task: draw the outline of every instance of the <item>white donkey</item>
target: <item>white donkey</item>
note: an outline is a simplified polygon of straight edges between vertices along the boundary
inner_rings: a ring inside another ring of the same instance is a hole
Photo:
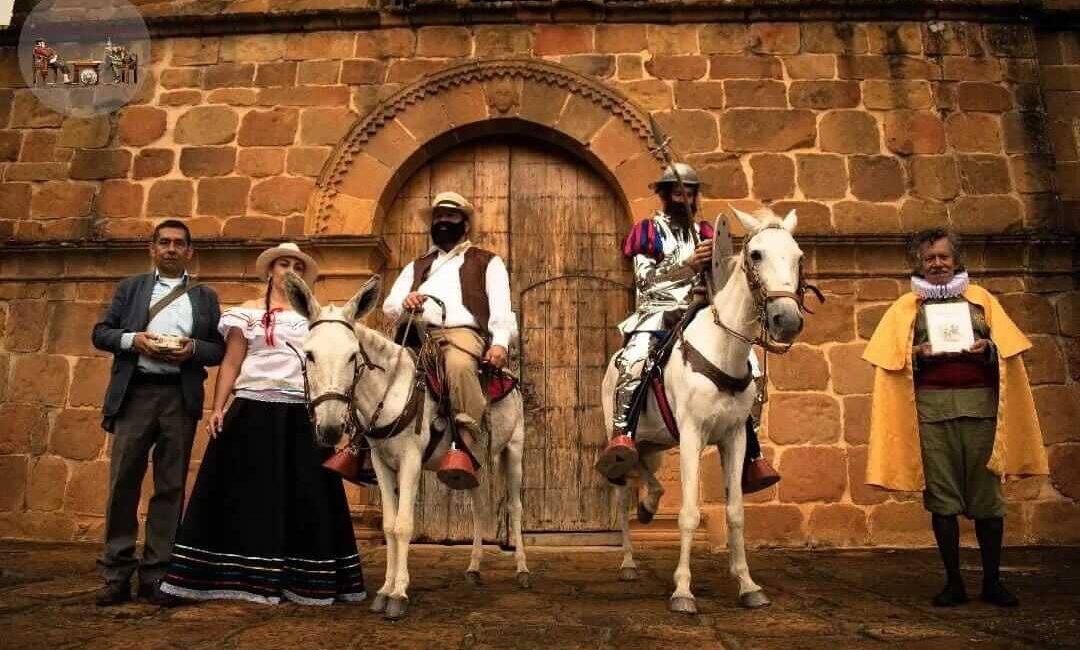
[[[309,398],[314,406],[316,442],[327,447],[339,443],[352,404],[362,432],[383,429],[388,437],[368,437],[381,496],[383,528],[387,551],[385,580],[370,608],[392,620],[400,619],[407,612],[409,579],[408,554],[414,527],[415,507],[423,468],[433,472],[449,446],[449,436],[437,444],[426,465],[423,458],[429,442],[436,403],[425,389],[413,356],[384,335],[359,323],[378,301],[381,285],[379,275],[369,279],[342,309],[332,306],[321,307],[303,280],[291,273],[286,279],[286,291],[293,308],[308,319],[310,331],[303,344],[309,387]],[[522,460],[524,440],[524,413],[521,392],[515,390],[488,409],[491,451],[497,467],[484,468],[487,477],[501,465],[506,475],[511,540],[515,547],[518,585],[528,589],[530,581],[522,535]],[[472,551],[466,577],[479,585],[483,524],[487,509],[482,486],[472,491],[474,526]]]
[[[709,308],[699,311],[683,332],[683,340],[676,343],[664,371],[664,385],[681,437],[677,440],[668,432],[651,391],[634,436],[640,452],[638,470],[648,489],[637,509],[639,520],[648,523],[656,512],[663,489],[656,477],[665,450],[678,446],[680,454],[682,505],[679,513],[680,557],[674,576],[675,588],[668,605],[672,611],[694,614],[698,610],[690,588],[691,574],[689,563],[693,533],[700,523],[699,490],[701,456],[707,445],[719,444],[724,471],[730,572],[739,582],[740,604],[750,608],[768,605],[770,601],[750,576],[744,547],[741,475],[746,443],[744,426],[757,392],[754,381],[735,392],[721,388],[691,365],[702,366],[702,358],[732,379],[745,378],[749,371],[747,361],[752,343],[763,340],[790,344],[802,329],[801,301],[804,288],[800,262],[803,254],[792,236],[797,219],[793,210],[782,220],[766,209],[759,212],[760,218],[735,210],[748,234],[740,256],[728,257],[727,228],[718,221],[713,250],[713,286],[717,288]],[[629,533],[628,512],[632,499],[629,486],[623,486],[618,503],[623,549],[620,579],[633,580],[638,576]],[[616,370],[612,358],[602,386],[603,406],[606,421],[611,423]]]

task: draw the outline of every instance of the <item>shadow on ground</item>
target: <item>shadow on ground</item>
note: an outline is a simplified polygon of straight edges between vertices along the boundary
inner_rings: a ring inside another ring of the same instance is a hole
[[[752,573],[774,602],[767,610],[746,611],[736,606],[736,586],[727,574],[726,555],[694,554],[694,587],[701,613],[696,616],[674,615],[665,609],[678,549],[664,547],[639,550],[640,579],[632,584],[617,581],[620,556],[616,550],[531,548],[532,590],[515,587],[512,555],[493,548],[486,552],[483,586],[471,588],[463,577],[469,550],[463,547],[418,546],[411,553],[412,590],[409,617],[393,624],[367,611],[367,604],[325,607],[269,606],[223,601],[162,609],[139,603],[101,609],[91,602],[100,582],[93,570],[97,545],[0,542],[0,647],[21,650],[149,650],[219,648],[259,650],[288,649],[514,650],[524,648],[610,650],[916,649],[920,650],[1080,648],[1080,548],[1007,549],[1003,577],[1024,603],[1018,610],[1002,610],[977,602],[945,611],[929,606],[929,598],[941,584],[935,551],[756,551],[751,556]],[[372,592],[381,584],[385,555],[382,548],[370,548],[365,555],[365,574]],[[970,592],[977,592],[980,574],[976,552],[965,551],[965,576]]]

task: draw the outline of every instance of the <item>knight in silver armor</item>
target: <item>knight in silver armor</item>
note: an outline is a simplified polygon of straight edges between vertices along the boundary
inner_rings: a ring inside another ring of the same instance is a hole
[[[708,268],[711,258],[711,230],[707,224],[691,224],[692,204],[696,202],[700,181],[695,170],[687,164],[677,163],[683,186],[689,196],[684,196],[670,167],[651,187],[660,197],[663,207],[649,219],[637,224],[628,237],[623,252],[633,256],[637,309],[618,325],[626,338],[626,344],[614,359],[619,374],[616,383],[613,422],[614,435],[631,435],[631,405],[634,393],[640,384],[643,370],[652,348],[666,334],[665,313],[681,312],[689,306],[695,289],[701,286],[701,272]]]
[[[660,343],[689,307],[695,296],[704,294],[702,274],[711,264],[713,230],[707,222],[692,223],[701,182],[695,170],[682,162],[666,169],[661,177],[649,186],[661,197],[662,210],[635,225],[624,244],[624,254],[633,258],[637,307],[619,326],[625,337],[625,345],[616,355],[614,363],[618,374],[616,379],[611,440],[601,456],[602,473],[617,484],[622,480],[618,474],[625,465],[625,449],[633,446],[634,402],[653,348]],[[762,490],[778,481],[780,477],[762,455],[757,436],[755,418],[749,417],[746,424],[747,443],[742,482],[745,494]],[[749,364],[754,377],[761,377],[756,357],[751,350]]]

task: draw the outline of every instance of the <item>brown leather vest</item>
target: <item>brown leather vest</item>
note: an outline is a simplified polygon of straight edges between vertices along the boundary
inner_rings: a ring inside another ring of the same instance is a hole
[[[486,289],[486,271],[489,263],[496,254],[472,245],[464,254],[464,260],[459,272],[463,305],[476,320],[482,333],[488,335],[488,326],[490,315],[489,299]],[[438,255],[438,251],[434,251],[414,261],[413,266],[413,282],[410,291],[415,292],[427,278],[430,269]]]

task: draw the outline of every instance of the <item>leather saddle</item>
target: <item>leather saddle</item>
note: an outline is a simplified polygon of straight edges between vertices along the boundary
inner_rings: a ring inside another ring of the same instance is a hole
[[[449,388],[442,383],[441,356],[437,359],[434,355],[420,354],[423,344],[421,336],[415,327],[407,329],[400,325],[394,336],[395,342],[412,350],[417,354],[424,374],[428,391],[437,402],[444,403],[449,399]],[[519,379],[509,371],[482,364],[480,370],[481,385],[490,405],[504,398],[519,385]]]

